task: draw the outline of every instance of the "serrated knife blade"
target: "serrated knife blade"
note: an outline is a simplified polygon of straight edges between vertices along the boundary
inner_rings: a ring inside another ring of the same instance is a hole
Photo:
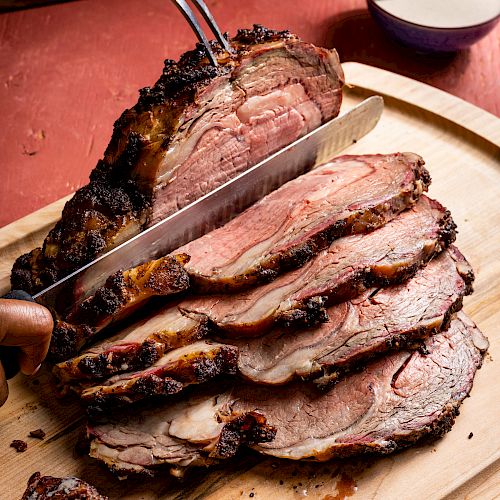
[[[34,296],[36,301],[58,311],[61,303],[68,304],[68,298],[74,305],[88,296],[111,275],[119,270],[125,270],[166,254],[228,221],[235,215],[283,184],[317,165],[326,161],[361,138],[374,128],[381,116],[383,109],[383,99],[379,96],[371,96],[342,115],[326,123],[197,200],[113,249]]]

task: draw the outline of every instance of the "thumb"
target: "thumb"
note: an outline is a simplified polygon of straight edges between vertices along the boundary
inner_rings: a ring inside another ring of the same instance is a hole
[[[9,299],[0,299],[0,345],[19,347],[21,352],[19,360],[21,371],[28,375],[34,373],[45,357],[48,351],[53,325],[53,320],[50,311],[39,304]]]

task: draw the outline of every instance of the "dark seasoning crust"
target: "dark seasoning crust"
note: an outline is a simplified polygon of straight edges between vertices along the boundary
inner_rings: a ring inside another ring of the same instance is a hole
[[[104,411],[129,404],[133,402],[153,397],[174,395],[182,391],[187,385],[200,384],[224,375],[235,376],[237,372],[238,351],[234,346],[220,346],[214,353],[186,355],[169,370],[167,367],[164,371],[158,368],[158,373],[151,373],[131,382],[124,391],[110,389],[109,391],[102,389],[86,397],[85,392],[82,396],[83,403],[87,405],[87,414],[96,415]]]
[[[128,271],[118,271],[107,279],[104,285],[95,291],[93,295],[86,299],[56,321],[52,337],[50,349],[50,356],[52,361],[61,361],[77,354],[79,350],[112,321],[122,320],[136,307],[155,295],[166,296],[183,292],[189,288],[190,280],[183,266],[190,258],[184,254],[178,254],[174,257],[167,256],[138,266]]]
[[[212,66],[207,59],[204,45],[199,42],[194,50],[184,53],[178,62],[170,59],[165,60],[163,74],[152,88],[146,87],[140,90],[140,97],[138,106],[141,111],[149,111],[154,107],[165,103],[170,99],[176,99],[180,96],[189,98],[196,92],[198,85],[216,77],[225,75],[233,69],[242,53],[246,51],[248,46],[288,39],[295,38],[288,30],[278,31],[268,29],[260,25],[254,24],[253,30],[239,29],[235,37],[229,40],[236,53],[229,54],[215,41],[210,42],[214,52],[218,57],[218,67]],[[118,122],[126,115],[122,115],[115,127],[118,131],[122,124]],[[224,33],[225,38],[228,39],[228,34]]]
[[[235,418],[225,425],[222,430],[215,450],[211,453],[211,457],[227,459],[235,456],[242,444],[253,445],[251,444],[270,442],[275,438],[277,429],[267,424],[266,417],[256,411],[252,411]]]
[[[56,500],[108,500],[108,497],[101,495],[94,487],[83,481],[77,478],[72,477],[64,478],[59,478],[48,476],[41,476],[40,472],[36,472],[29,478],[26,491],[25,491],[21,500],[45,500],[49,499]]]
[[[24,452],[27,450],[27,446],[28,447],[26,442],[22,440],[15,439],[10,443],[10,447],[14,448],[18,453]]]
[[[103,378],[116,373],[116,368],[126,363],[129,370],[137,370],[151,365],[161,357],[165,350],[164,346],[160,346],[154,339],[148,339],[139,344],[134,344],[125,349],[113,353],[112,363],[106,354],[100,354],[96,356],[88,357],[82,357],[78,362],[77,368],[83,377],[88,376],[88,378]],[[205,317],[199,324],[196,331],[191,337],[193,341],[199,340],[208,336],[211,330],[208,321]],[[176,345],[170,345],[169,348],[181,347]],[[72,363],[70,358],[66,363]]]
[[[149,187],[132,178],[132,170],[139,160],[143,150],[152,144],[141,133],[131,129],[135,127],[141,128],[139,120],[145,113],[156,112],[169,118],[163,120],[164,127],[158,137],[163,147],[167,147],[176,131],[177,122],[186,102],[191,101],[198,90],[209,81],[232,71],[251,45],[295,38],[287,31],[276,31],[267,29],[256,24],[252,30],[239,30],[236,36],[230,41],[235,53],[228,54],[215,42],[211,42],[220,62],[216,69],[207,60],[203,45],[198,44],[194,50],[185,53],[177,63],[167,58],[161,77],[152,88],[146,87],[140,91],[140,97],[136,106],[124,112],[115,123],[111,141],[104,155],[90,175],[90,183],[77,191],[75,195],[64,207],[62,218],[50,232],[43,246],[19,257],[12,270],[11,281],[13,289],[22,289],[33,294],[92,260],[107,247],[110,241],[119,229],[131,221],[143,228],[148,223],[146,213],[151,204],[153,193]],[[60,252],[59,246],[63,246],[70,251]]]
[[[390,279],[375,275],[370,268],[366,268],[360,272],[340,290],[337,291],[344,301],[355,297],[369,288],[393,286],[404,282],[416,274],[418,269],[426,265],[428,261],[452,244],[456,238],[456,225],[449,211],[445,210],[442,218],[439,222],[439,230],[436,247],[430,255],[421,261],[408,266],[399,266]],[[333,302],[326,296],[316,296],[299,305],[295,308],[284,312],[278,317],[278,323],[286,327],[300,326],[311,327],[328,320],[326,307]],[[472,284],[474,276],[471,270],[472,276],[467,277],[467,281]]]

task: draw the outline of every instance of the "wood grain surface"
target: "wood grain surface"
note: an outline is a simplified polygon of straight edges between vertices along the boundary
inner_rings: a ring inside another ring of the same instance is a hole
[[[113,123],[124,109],[136,103],[139,88],[152,84],[160,76],[164,58],[176,59],[183,52],[193,47],[195,38],[180,14],[168,0],[84,0],[0,15],[0,107],[3,127],[0,137],[0,161],[2,176],[0,184],[0,227],[66,195],[87,182],[89,173],[103,153],[111,135]],[[343,61],[359,61],[403,74],[450,92],[495,114],[500,115],[500,85],[498,75],[500,63],[500,27],[468,50],[450,56],[438,57],[419,55],[389,39],[374,22],[368,13],[365,0],[247,0],[243,2],[231,0],[206,0],[222,28],[234,34],[237,28],[259,23],[275,28],[288,28],[305,39],[318,45],[337,48]]]
[[[374,131],[347,150],[352,153],[386,153],[411,150],[423,155],[433,179],[430,196],[437,198],[450,209],[459,228],[458,245],[476,270],[475,294],[465,299],[465,309],[489,338],[491,346],[482,368],[477,375],[471,395],[464,403],[453,430],[438,442],[419,446],[393,456],[318,464],[289,462],[262,458],[249,452],[222,467],[195,471],[186,481],[179,483],[167,477],[119,481],[89,458],[75,454],[75,445],[83,423],[81,410],[74,400],[59,400],[55,397],[50,375],[45,371],[33,379],[18,376],[11,381],[11,396],[5,406],[0,409],[0,500],[18,499],[31,473],[37,470],[52,475],[76,475],[91,482],[112,499],[199,499],[272,498],[291,499],[303,496],[328,500],[350,497],[364,499],[486,499],[499,497],[500,438],[497,431],[500,414],[500,385],[494,382],[499,378],[500,340],[497,329],[500,322],[500,235],[495,223],[500,217],[500,130],[497,118],[454,97],[408,79],[378,69],[356,64],[345,64],[347,79],[356,86],[347,91],[343,110],[351,107],[367,96],[376,93],[384,95],[386,106],[382,119]],[[60,203],[0,230],[0,257],[1,292],[5,289],[9,267],[17,254],[43,239],[47,226],[56,221]],[[17,454],[9,445],[12,439],[25,439],[29,450]],[[44,441],[26,438],[29,431],[40,427],[48,434]]]

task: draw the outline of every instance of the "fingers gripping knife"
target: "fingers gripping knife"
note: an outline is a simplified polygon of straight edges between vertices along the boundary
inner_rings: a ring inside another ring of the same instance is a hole
[[[75,305],[91,295],[95,289],[102,285],[110,275],[120,270],[125,270],[167,254],[179,247],[221,225],[284,183],[327,160],[360,139],[374,128],[381,116],[383,109],[383,99],[378,96],[372,96],[340,116],[331,120],[202,197],[147,229],[44,290],[35,295],[33,299],[52,310],[62,314],[68,305]],[[188,20],[200,40],[206,47],[208,58],[212,64],[218,65],[210,44],[185,0],[173,0]],[[227,52],[231,52],[231,47],[223,36],[202,0],[193,0],[215,35],[220,44]],[[15,355],[14,348],[0,348],[0,362],[11,365]],[[32,298],[23,293],[14,297],[24,300]]]
[[[0,346],[0,361],[3,367],[5,374],[6,378],[9,379],[16,375],[19,371],[19,367],[17,361],[17,349],[12,347]],[[4,299],[8,299],[23,300],[31,302],[37,302],[29,294],[21,290],[14,290],[1,297]]]

